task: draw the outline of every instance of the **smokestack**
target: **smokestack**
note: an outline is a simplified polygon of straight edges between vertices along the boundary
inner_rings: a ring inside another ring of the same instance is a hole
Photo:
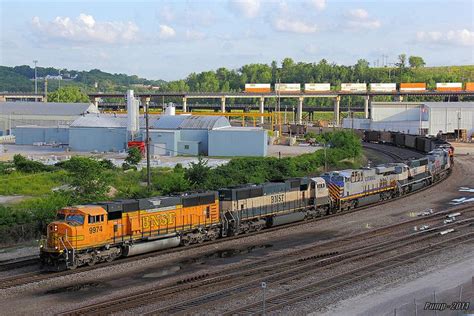
[[[129,136],[129,140],[134,140],[139,130],[139,120],[138,101],[135,99],[133,90],[127,90],[127,131]]]

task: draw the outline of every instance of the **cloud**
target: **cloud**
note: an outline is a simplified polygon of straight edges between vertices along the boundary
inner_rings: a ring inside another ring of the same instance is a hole
[[[286,32],[306,34],[315,33],[318,29],[318,27],[314,24],[312,24],[297,20],[288,20],[281,18],[277,18],[274,22],[274,27],[277,31]]]
[[[365,20],[366,19],[370,16],[369,15],[367,11],[363,9],[354,9],[349,11],[348,16],[349,16],[355,19]]]
[[[160,25],[159,26],[159,38],[164,39],[168,39],[172,38],[176,35],[176,31],[171,27],[167,25],[162,24]]]
[[[56,17],[53,21],[47,22],[41,21],[39,17],[33,17],[31,24],[34,31],[43,37],[51,39],[56,39],[74,42],[88,42],[112,44],[119,43],[128,43],[136,40],[139,30],[138,26],[132,22],[97,22],[92,15],[82,13],[75,19],[68,17]]]
[[[191,40],[201,40],[205,38],[206,37],[204,33],[202,32],[190,30],[186,30],[185,37],[186,35],[186,39]]]
[[[308,0],[309,4],[317,10],[320,11],[324,10],[326,6],[326,0]]]
[[[435,44],[446,45],[474,46],[474,32],[467,29],[460,30],[452,30],[445,32],[434,31],[428,32],[423,31],[417,32],[416,37],[418,42]]]
[[[377,19],[371,18],[369,14],[366,10],[360,8],[351,10],[345,15],[347,19],[345,23],[346,28],[353,30],[370,29],[376,29],[381,26],[381,22]]]
[[[230,0],[230,4],[231,8],[232,9],[237,11],[245,17],[248,18],[253,18],[257,16],[260,10],[261,2],[260,0]]]

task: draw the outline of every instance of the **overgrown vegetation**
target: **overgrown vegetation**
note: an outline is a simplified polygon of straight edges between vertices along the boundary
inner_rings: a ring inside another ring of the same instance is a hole
[[[234,158],[227,164],[211,169],[207,164],[207,160],[201,157],[187,168],[179,164],[172,168],[155,168],[151,169],[153,189],[149,191],[146,187],[146,170],[125,170],[115,167],[110,161],[81,157],[74,157],[67,161],[59,163],[55,166],[46,166],[39,162],[31,161],[19,155],[15,156],[13,163],[0,164],[0,195],[24,195],[29,197],[19,203],[8,206],[0,206],[0,237],[3,243],[10,241],[36,238],[49,222],[54,218],[56,210],[69,205],[90,203],[112,198],[140,198],[150,196],[173,194],[194,190],[213,190],[223,187],[249,183],[261,183],[269,181],[279,181],[287,178],[319,174],[326,159],[329,166],[336,168],[358,167],[357,162],[361,154],[360,139],[350,131],[339,131],[319,135],[311,135],[317,142],[327,144],[326,156],[322,150],[300,156],[279,159],[271,157]]]

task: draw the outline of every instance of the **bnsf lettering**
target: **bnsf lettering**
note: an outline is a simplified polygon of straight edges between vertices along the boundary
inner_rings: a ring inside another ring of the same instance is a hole
[[[281,195],[277,195],[271,196],[271,203],[273,204],[280,203],[284,202],[284,194],[279,194]]]
[[[142,218],[142,227],[144,228],[157,227],[163,226],[174,225],[175,221],[175,213],[171,213],[167,214],[157,215],[152,215],[145,217]]]
[[[103,229],[102,226],[97,226],[95,227],[90,227],[89,229],[89,233],[92,234],[100,232],[102,232]]]

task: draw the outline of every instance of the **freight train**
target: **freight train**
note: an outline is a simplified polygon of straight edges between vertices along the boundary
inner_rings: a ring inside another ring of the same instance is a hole
[[[367,85],[366,83],[341,83],[337,90],[332,90],[330,83],[305,83],[302,90],[301,83],[278,83],[274,85],[274,92],[279,93],[289,94],[293,93],[298,94],[303,93],[327,93],[331,91],[337,91],[340,93],[366,93],[367,91],[385,93],[393,93],[398,92],[402,93],[406,92],[408,93],[428,91],[426,83],[400,83],[397,88],[397,83],[371,83]],[[434,91],[443,92],[468,91],[474,91],[474,82],[467,82],[464,84],[461,82],[451,82],[447,83],[436,83]],[[249,93],[268,93],[272,92],[272,88],[271,84],[257,83],[245,84],[244,92]]]
[[[46,237],[40,242],[40,259],[43,266],[49,270],[73,269],[83,265],[89,265],[167,248],[189,245],[236,235],[303,220],[340,212],[360,206],[400,196],[420,189],[447,175],[452,165],[450,150],[441,146],[430,151],[425,157],[403,163],[391,163],[368,168],[327,172],[319,177],[307,177],[288,179],[284,181],[225,188],[215,191],[191,193],[175,196],[165,196],[143,199],[114,201],[79,206],[67,207],[58,211],[56,220],[48,225]]]

